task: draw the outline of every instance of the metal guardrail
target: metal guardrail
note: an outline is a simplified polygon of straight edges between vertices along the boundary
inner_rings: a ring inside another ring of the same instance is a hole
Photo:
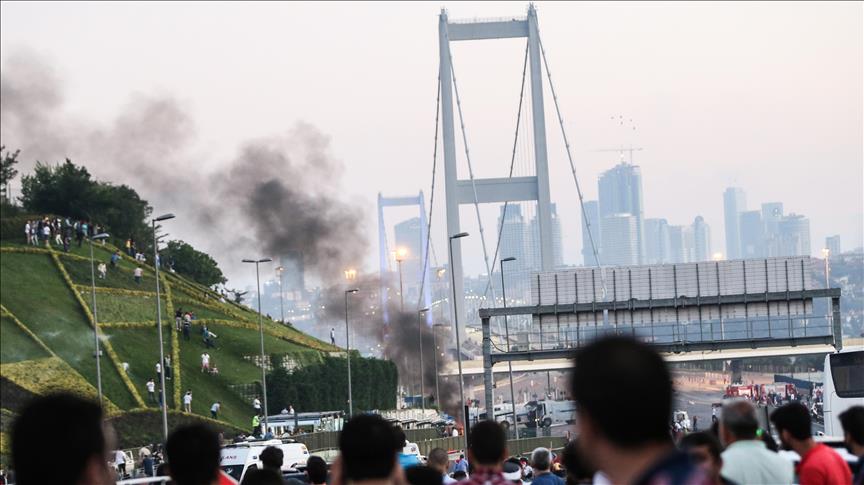
[[[507,445],[509,455],[521,455],[530,452],[539,447],[545,447],[551,449],[556,449],[564,447],[567,442],[567,438],[562,436],[548,436],[544,437],[537,437],[514,439],[508,440]],[[417,442],[419,451],[423,456],[428,456],[432,449],[439,448],[449,451],[460,451],[464,442],[464,437],[450,437],[440,438]]]
[[[310,452],[314,452],[319,451],[338,448],[338,442],[339,432],[335,431],[330,431],[326,432],[316,432],[290,437],[297,442],[305,444]],[[420,429],[405,430],[406,437],[409,441],[417,443],[440,437],[438,430],[434,428],[426,428]]]

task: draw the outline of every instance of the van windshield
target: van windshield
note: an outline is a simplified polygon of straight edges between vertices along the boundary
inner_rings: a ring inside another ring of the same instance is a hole
[[[860,372],[864,365],[864,351],[858,351],[854,352],[840,353],[830,355],[830,360],[831,374],[835,389],[836,394],[842,398],[849,398],[864,397],[864,372]]]
[[[242,476],[244,465],[225,465],[221,467],[223,471],[239,482]]]

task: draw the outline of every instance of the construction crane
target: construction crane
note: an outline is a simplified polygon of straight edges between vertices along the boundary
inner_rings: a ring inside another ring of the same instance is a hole
[[[593,150],[596,152],[618,152],[620,155],[620,160],[622,163],[625,162],[625,158],[624,153],[629,151],[629,162],[632,166],[633,162],[633,151],[641,151],[644,149],[641,147],[633,147],[632,144],[629,148],[625,148],[625,147],[605,149]]]

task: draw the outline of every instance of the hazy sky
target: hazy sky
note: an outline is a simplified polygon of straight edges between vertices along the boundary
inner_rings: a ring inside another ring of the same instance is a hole
[[[713,251],[725,251],[721,192],[731,184],[744,188],[751,210],[763,202],[782,201],[786,210],[810,217],[812,249],[817,253],[827,235],[839,233],[846,248],[862,245],[862,131],[862,3],[739,2],[735,3],[538,3],[541,32],[586,198],[596,198],[598,174],[616,164],[619,155],[598,150],[632,143],[645,149],[634,158],[642,168],[646,217],[666,217],[671,224],[688,224],[699,214],[711,225]],[[106,126],[138,95],[174,96],[194,121],[190,149],[203,171],[232,157],[244,140],[284,133],[301,120],[330,136],[330,151],[344,166],[345,198],[363,204],[370,240],[376,241],[375,196],[430,192],[438,54],[437,21],[441,3],[86,3],[2,2],[0,53],[5,70],[10,56],[28,56],[47,64],[63,85],[63,115]],[[453,55],[476,176],[505,176],[510,158],[525,40],[453,43]],[[577,198],[547,85],[546,107],[552,194],[562,220],[565,263],[580,263],[581,242]],[[444,3],[452,19],[525,15],[526,2]],[[473,233],[465,247],[468,274],[477,274],[483,267],[472,207],[463,207],[464,229]],[[446,256],[443,222],[443,192],[436,201],[434,243],[441,262]],[[486,207],[483,212],[490,247],[498,208]],[[177,224],[171,234],[194,242],[202,237]],[[636,130],[622,129],[609,118],[620,115],[633,120]],[[410,214],[408,209],[389,212],[391,224]],[[3,138],[3,143],[15,147],[35,142]],[[365,265],[375,268],[374,244]],[[182,213],[182,208],[159,207],[155,210]],[[60,155],[24,153],[24,158]]]

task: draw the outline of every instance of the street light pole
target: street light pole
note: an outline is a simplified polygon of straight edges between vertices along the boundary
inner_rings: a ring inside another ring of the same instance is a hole
[[[280,312],[281,322],[284,326],[285,323],[284,312],[284,305],[283,282],[283,277],[284,267],[280,265],[276,270],[279,276],[280,301]]]
[[[254,263],[256,268],[256,278],[259,321],[260,349],[260,355],[262,378],[262,389],[264,410],[265,436],[269,429],[269,422],[268,418],[269,414],[266,384],[266,372],[264,346],[263,322],[261,306],[260,276],[259,267],[259,263],[272,262],[272,258],[262,258],[257,260],[243,259],[242,262],[247,263]]]
[[[429,311],[429,307],[419,310],[418,315],[419,336],[420,378],[421,409],[425,412],[424,374],[423,355],[423,317],[425,312]]]
[[[91,298],[93,318],[96,367],[98,395],[100,406],[103,404],[103,397],[101,373],[101,369],[100,354],[101,354],[98,330],[98,317],[96,299],[96,293],[94,261],[93,244],[93,239],[104,240],[110,236],[105,233],[101,233],[89,238],[91,277]]]
[[[348,294],[356,293],[360,290],[356,289],[350,289],[345,291],[345,316],[346,338],[346,353],[347,367],[348,389],[349,420],[353,415],[353,406],[352,391],[351,372],[350,351],[349,328],[348,299]]]
[[[459,379],[460,402],[463,421],[463,431],[465,447],[467,450],[468,418],[465,407],[463,370],[462,365],[461,345],[458,324],[458,310],[455,280],[455,272],[451,266],[450,270],[451,276],[451,291],[453,298],[452,304],[454,317],[454,325],[457,353],[457,359]],[[470,234],[466,232],[462,232],[454,235],[449,236],[448,242],[449,256],[449,260],[452,266],[453,256],[453,240],[465,237]]]
[[[511,399],[514,431],[517,439],[518,437],[518,425],[514,387],[512,363],[508,358],[508,368]],[[503,308],[507,308],[505,283],[504,276],[504,263],[517,260],[515,257],[510,257],[499,260],[500,267],[502,290]],[[505,313],[504,319],[506,350],[509,354],[510,350],[509,328],[507,315]]]
[[[161,409],[162,413],[163,438],[167,443],[168,435],[167,412],[167,395],[165,385],[165,378],[166,370],[164,354],[164,343],[161,316],[160,286],[159,271],[158,239],[156,233],[156,223],[175,218],[175,214],[168,213],[151,220],[153,234],[154,254],[154,264],[156,288],[157,324],[159,342],[160,368]]]

